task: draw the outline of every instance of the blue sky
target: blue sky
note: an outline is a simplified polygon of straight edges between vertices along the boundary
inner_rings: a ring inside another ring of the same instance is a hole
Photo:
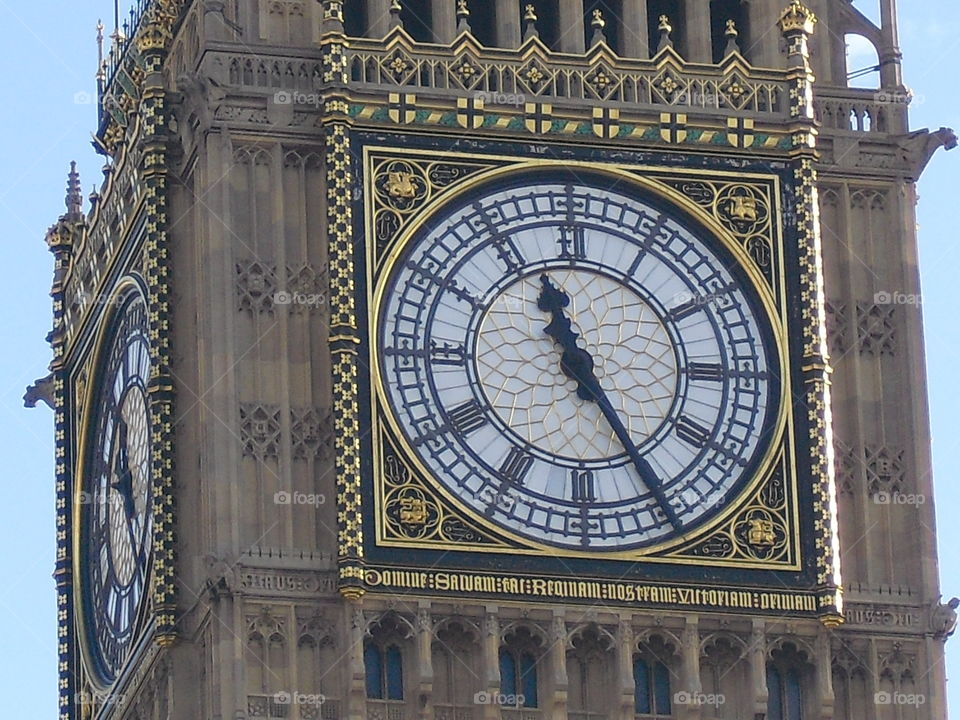
[[[6,620],[0,660],[0,694],[34,718],[53,718],[56,712],[56,615],[53,579],[54,531],[52,413],[45,409],[23,410],[21,399],[25,386],[45,374],[51,356],[44,338],[49,329],[52,260],[43,241],[46,228],[62,213],[66,172],[70,159],[79,161],[85,195],[101,180],[101,162],[88,143],[95,121],[95,107],[85,102],[95,90],[95,21],[112,13],[107,0],[36,0],[28,4],[0,0],[0,26],[5,30],[0,52],[2,110],[0,124],[5,143],[0,160],[0,267],[7,268],[0,289],[0,453],[7,469],[0,485],[0,506],[5,514],[0,526],[0,611]],[[956,378],[960,337],[956,317],[960,245],[955,234],[960,152],[936,155],[920,186],[920,243],[940,538],[943,593],[947,598],[960,593],[960,525],[952,514],[960,505],[960,485],[950,471],[960,466],[960,445],[954,434],[960,431],[960,384]],[[901,28],[906,80],[917,96],[912,115],[914,127],[960,126],[960,95],[954,74],[960,65],[960,25],[955,0],[901,2]],[[949,643],[949,675],[958,679],[950,691],[953,706],[960,709],[960,640]],[[877,14],[869,2],[856,2],[869,15]]]

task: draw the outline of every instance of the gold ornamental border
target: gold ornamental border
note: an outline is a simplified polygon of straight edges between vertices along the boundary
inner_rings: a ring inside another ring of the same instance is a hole
[[[83,390],[83,408],[84,420],[79,428],[77,447],[78,457],[73,483],[72,516],[74,595],[75,617],[80,658],[86,670],[86,678],[98,690],[107,691],[119,681],[124,669],[120,669],[113,685],[103,685],[98,673],[93,670],[96,664],[92,661],[86,618],[84,556],[80,549],[86,504],[82,502],[86,486],[86,470],[91,453],[89,433],[96,431],[91,425],[93,418],[90,412],[102,379],[103,363],[111,341],[115,339],[115,325],[121,311],[119,300],[130,294],[138,294],[145,307],[145,311],[149,314],[148,296],[139,280],[128,274],[116,284],[105,304],[111,311],[104,314],[85,367],[88,371],[86,386]],[[148,566],[145,574],[144,589],[134,626],[131,650],[137,645],[143,634],[152,598],[150,590],[153,578],[153,551],[147,557]]]
[[[790,398],[793,385],[789,363],[789,340],[786,330],[786,301],[779,305],[753,260],[725,227],[677,190],[635,173],[644,172],[671,173],[670,167],[617,165],[579,161],[552,161],[506,156],[493,157],[473,154],[449,153],[443,155],[444,162],[481,159],[502,165],[473,174],[462,181],[451,185],[422,207],[391,244],[376,274],[375,242],[366,242],[368,319],[370,331],[371,402],[375,477],[383,472],[379,422],[380,408],[407,461],[424,480],[433,477],[409,446],[389,410],[382,379],[376,333],[388,279],[396,262],[423,222],[473,188],[500,179],[533,171],[577,169],[617,179],[629,187],[638,187],[680,208],[719,239],[744,271],[759,296],[775,338],[777,364],[781,379],[779,410],[773,432],[758,471],[738,497],[712,519],[708,525],[663,542],[643,548],[617,552],[586,552],[537,543],[519,536],[482,518],[439,483],[431,483],[429,488],[492,535],[508,538],[522,548],[486,548],[490,552],[637,561],[643,560],[668,563],[790,570],[802,570],[798,502],[798,475]],[[787,446],[789,475],[786,480],[792,508],[789,532],[796,554],[793,564],[730,562],[705,556],[683,557],[656,555],[705,539],[734,518],[770,476],[783,445]],[[373,182],[370,159],[373,152],[401,157],[417,154],[384,147],[364,147],[366,237],[372,238]],[[385,545],[382,480],[375,480],[376,541]],[[782,236],[778,228],[770,239],[778,243],[779,283],[785,284]],[[431,545],[424,543],[418,547],[451,550],[461,549],[455,544]],[[779,196],[779,177],[754,173],[753,179],[773,180]],[[725,177],[742,181],[750,176],[744,173],[730,174]],[[700,177],[719,177],[722,173],[703,171]],[[785,287],[781,287],[780,298],[786,298]],[[401,545],[407,547],[417,544],[412,542]]]

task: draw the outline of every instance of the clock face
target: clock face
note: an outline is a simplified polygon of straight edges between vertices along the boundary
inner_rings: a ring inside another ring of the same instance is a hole
[[[152,525],[152,503],[150,483],[150,424],[146,389],[150,374],[150,362],[146,305],[139,293],[131,292],[122,300],[113,331],[104,347],[98,384],[94,390],[91,410],[93,414],[84,477],[82,537],[84,596],[88,641],[92,648],[102,681],[111,682],[121,668],[134,636],[146,586]]]
[[[768,450],[780,408],[779,360],[769,318],[759,297],[721,241],[674,210],[623,182],[600,176],[579,179],[571,174],[504,183],[447,207],[410,238],[379,289],[377,332],[379,380],[392,422],[420,466],[454,503],[506,532],[535,543],[586,551],[619,551],[659,543],[684,534],[716,515],[744,489]]]

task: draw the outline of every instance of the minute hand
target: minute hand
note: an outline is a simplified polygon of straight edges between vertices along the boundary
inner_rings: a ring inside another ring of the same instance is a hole
[[[596,402],[605,418],[629,456],[642,480],[657,501],[672,526],[679,532],[682,528],[680,521],[663,492],[661,484],[649,463],[642,457],[632,440],[629,433],[599,382],[594,372],[595,361],[591,354],[577,345],[578,334],[572,329],[572,321],[566,316],[565,309],[570,303],[569,296],[551,283],[549,277],[544,274],[541,278],[542,290],[538,299],[538,306],[541,310],[551,312],[553,318],[544,331],[562,348],[561,369],[564,375],[578,383],[577,394],[581,399]]]

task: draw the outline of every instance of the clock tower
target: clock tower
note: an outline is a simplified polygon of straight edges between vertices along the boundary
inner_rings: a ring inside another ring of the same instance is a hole
[[[139,0],[99,68],[98,148],[106,160],[103,182],[85,209],[72,171],[66,211],[46,236],[56,259],[52,374],[32,394],[49,397],[56,413],[60,707],[62,719],[643,720],[931,720],[946,716],[943,644],[956,625],[955,603],[942,603],[938,582],[914,210],[917,178],[937,148],[957,144],[951,131],[910,131],[893,0],[881,0],[879,28],[847,1],[707,0]],[[849,87],[844,36],[865,37],[877,50],[876,89]]]

